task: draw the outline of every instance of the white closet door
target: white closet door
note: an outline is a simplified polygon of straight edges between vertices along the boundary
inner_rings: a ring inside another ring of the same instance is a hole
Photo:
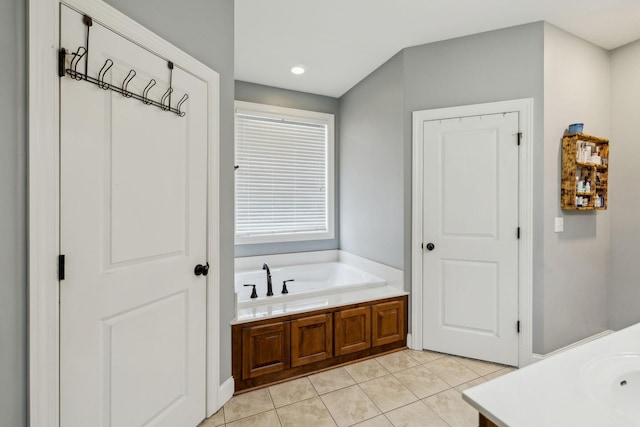
[[[518,365],[517,317],[518,313],[518,147],[518,112],[442,120],[426,121],[422,124],[424,150],[423,241],[426,246],[423,255],[423,348],[432,350],[511,365]]]
[[[206,277],[194,275],[194,266],[207,262],[207,103],[205,83],[177,67],[173,71],[173,106],[184,93],[190,94],[184,118],[83,81],[76,81],[67,76],[61,79],[61,238],[61,253],[66,255],[66,279],[60,282],[60,317],[61,427],[102,426],[196,426],[205,416],[206,346]],[[169,71],[166,61],[94,22],[90,34],[88,71],[94,78],[107,58],[115,62],[105,80],[119,86],[132,68],[138,73],[127,88],[140,94],[152,78],[158,82],[148,95],[158,101],[169,84]],[[80,14],[62,6],[61,21],[61,46],[73,50],[85,43],[86,30]],[[84,59],[77,68],[84,72]]]

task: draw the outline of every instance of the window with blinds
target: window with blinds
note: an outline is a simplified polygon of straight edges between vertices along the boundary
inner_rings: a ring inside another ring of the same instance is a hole
[[[323,239],[333,238],[333,115],[250,103],[237,102],[235,118],[236,134],[236,228],[235,235],[237,244],[243,244]]]

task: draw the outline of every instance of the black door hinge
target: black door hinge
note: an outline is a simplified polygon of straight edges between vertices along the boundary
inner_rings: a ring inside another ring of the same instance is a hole
[[[60,77],[64,77],[65,73],[65,64],[66,54],[67,52],[65,48],[61,48],[59,51],[58,58],[58,76]]]
[[[518,319],[517,324],[517,333],[520,333],[520,322]]]
[[[522,132],[518,132],[517,135],[517,145],[520,146],[522,137],[522,134],[523,136]]]
[[[518,227],[517,230],[517,239],[520,239],[520,227]]]
[[[58,260],[58,280],[64,280],[65,278],[65,255],[59,255]]]

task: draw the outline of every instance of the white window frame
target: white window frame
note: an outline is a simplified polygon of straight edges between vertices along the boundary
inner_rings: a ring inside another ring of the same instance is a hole
[[[256,113],[262,116],[267,117],[286,119],[297,121],[304,120],[315,123],[327,124],[327,231],[253,236],[236,236],[236,225],[234,220],[235,245],[247,245],[265,243],[271,243],[318,240],[327,240],[335,238],[335,183],[335,119],[333,114],[262,104],[240,101],[235,101],[234,122],[238,112]],[[236,143],[234,139],[234,148]]]

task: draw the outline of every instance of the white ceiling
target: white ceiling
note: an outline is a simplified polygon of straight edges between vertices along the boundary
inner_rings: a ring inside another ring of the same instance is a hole
[[[636,40],[640,39],[640,0],[235,0],[235,79],[334,97],[339,97],[370,73],[403,48],[516,25],[544,20],[606,49],[612,49]],[[291,66],[303,64],[308,70],[303,76],[296,76],[289,72]]]

